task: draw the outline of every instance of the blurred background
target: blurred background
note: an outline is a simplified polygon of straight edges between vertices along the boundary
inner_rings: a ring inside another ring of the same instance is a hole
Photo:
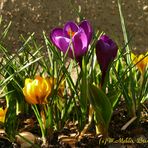
[[[3,25],[7,24],[12,21],[11,27],[7,37],[4,43],[11,49],[17,49],[21,43],[18,36],[22,35],[27,38],[34,31],[36,39],[42,43],[42,35],[43,29],[46,33],[47,36],[54,27],[62,27],[64,23],[70,20],[78,21],[78,16],[77,12],[79,12],[85,19],[89,20],[94,28],[94,31],[98,30],[101,32],[103,31],[114,39],[118,44],[122,46],[124,45],[123,40],[123,36],[120,22],[120,18],[118,9],[117,0],[0,0],[0,13],[3,18]],[[125,20],[127,30],[129,37],[133,37],[130,43],[130,47],[138,53],[148,51],[148,0],[121,0],[122,9]]]

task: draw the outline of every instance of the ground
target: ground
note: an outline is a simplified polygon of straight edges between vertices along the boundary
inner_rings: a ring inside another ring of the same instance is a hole
[[[31,33],[34,32],[37,40],[42,41],[42,31],[45,30],[48,36],[52,28],[56,27],[60,27],[66,22],[70,20],[76,21],[78,16],[75,10],[78,10],[84,18],[89,20],[94,28],[94,30],[98,30],[101,32],[103,31],[109,35],[118,42],[119,45],[123,46],[123,38],[118,10],[117,0],[68,0],[25,0],[0,0],[0,13],[3,17],[4,23],[7,22],[12,21],[12,23],[8,37],[6,41],[7,46],[11,49],[16,49],[20,43],[19,38],[20,34],[26,37]],[[127,31],[130,38],[132,35],[132,38],[130,46],[132,50],[136,50],[139,54],[139,52],[148,51],[148,38],[147,40],[148,32],[148,0],[121,0],[122,8],[127,28]]]

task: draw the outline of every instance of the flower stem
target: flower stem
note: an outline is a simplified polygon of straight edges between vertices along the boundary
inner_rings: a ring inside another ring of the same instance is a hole
[[[42,120],[37,107],[36,105],[32,105],[32,108],[38,121],[41,131],[43,144],[44,146],[46,144],[45,131]]]

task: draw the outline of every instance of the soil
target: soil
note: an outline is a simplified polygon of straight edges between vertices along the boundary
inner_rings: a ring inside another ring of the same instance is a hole
[[[78,140],[78,135],[80,134],[78,128],[77,122],[68,121],[65,124],[64,128],[58,131],[56,131],[49,137],[47,137],[47,144],[43,146],[42,145],[41,134],[39,128],[38,123],[36,119],[32,113],[28,115],[19,114],[18,116],[19,124],[18,128],[20,133],[25,133],[26,137],[26,138],[30,137],[30,140],[35,144],[31,147],[36,147],[36,148],[40,147],[45,148],[49,147],[54,148],[108,148],[147,148],[148,146],[148,127],[147,112],[144,108],[142,111],[142,115],[140,120],[141,121],[137,123],[135,122],[128,126],[126,130],[121,130],[122,126],[129,121],[130,118],[128,117],[124,102],[119,102],[118,106],[114,112],[109,128],[109,134],[107,138],[105,139],[100,135],[96,135],[95,132],[95,127],[93,121],[90,127],[83,136],[82,139]],[[26,141],[24,144],[22,140],[18,140],[18,138],[12,143],[7,137],[4,131],[1,128],[0,133],[0,148],[10,147],[13,148],[19,148],[24,146],[24,145],[28,144]],[[148,103],[146,105],[148,108]]]
[[[45,30],[47,35],[49,34],[52,28],[57,27],[62,27],[64,23],[70,20],[78,21],[78,16],[76,10],[80,12],[84,19],[88,19],[91,23],[95,31],[96,30],[103,31],[114,39],[119,45],[123,46],[123,38],[118,9],[117,0],[105,0],[107,1],[101,0],[63,0],[0,0],[0,14],[3,16],[4,24],[8,24],[12,20],[12,24],[8,36],[5,40],[6,44],[10,50],[18,48],[21,44],[19,37],[21,33],[24,37],[28,37],[34,31],[36,39],[40,42],[42,41],[42,31]],[[136,52],[143,52],[148,51],[148,1],[146,0],[121,0],[122,9],[124,16],[126,24],[128,35],[129,33],[129,39],[132,35],[132,39],[130,43],[131,50],[136,50]]]

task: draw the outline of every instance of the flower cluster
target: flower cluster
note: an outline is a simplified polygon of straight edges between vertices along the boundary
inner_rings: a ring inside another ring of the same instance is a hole
[[[1,49],[5,60],[0,61],[1,65],[0,69],[1,69],[0,73],[2,77],[0,81],[0,86],[2,89],[0,96],[5,98],[6,102],[2,109],[0,107],[0,123],[4,124],[6,130],[6,134],[13,140],[18,129],[18,120],[19,114],[23,115],[27,115],[31,108],[35,115],[39,125],[43,143],[41,147],[46,147],[48,143],[48,139],[54,134],[54,130],[58,131],[64,128],[65,124],[72,120],[74,123],[77,122],[80,129],[84,128],[77,138],[79,142],[91,124],[94,123],[96,130],[96,134],[100,135],[104,138],[108,136],[108,131],[111,119],[114,112],[120,101],[120,99],[123,101],[127,108],[128,115],[134,119],[132,122],[136,119],[137,115],[140,115],[141,110],[138,109],[147,101],[147,73],[148,53],[137,56],[132,53],[131,56],[129,50],[126,52],[119,51],[119,55],[115,61],[118,51],[118,46],[115,41],[111,39],[108,35],[104,34],[93,33],[92,27],[88,21],[84,20],[78,24],[72,21],[66,23],[63,28],[54,28],[51,32],[48,39],[44,33],[44,38],[47,52],[43,52],[42,48],[38,47],[34,40],[31,43],[32,34],[22,47],[26,50],[20,50],[16,54],[9,56],[7,50]],[[127,128],[127,123],[121,128],[123,129]],[[23,97],[26,103],[20,99]],[[26,74],[29,76],[24,78]],[[23,80],[24,82],[22,87]]]
[[[92,37],[92,27],[91,27],[89,22],[85,20],[78,25],[76,23],[72,22],[70,22],[66,23],[63,29],[61,28],[57,28],[53,29],[50,35],[51,40],[56,47],[61,51],[64,53],[68,52],[68,56],[72,58],[76,58],[80,65],[81,67],[81,62],[82,58],[86,53]],[[116,57],[118,48],[115,42],[110,39],[107,35],[102,35],[98,41],[96,45],[96,53],[98,61],[98,64],[99,62],[102,73],[102,83],[103,83],[105,75],[107,71],[109,65],[114,59]]]
[[[61,28],[56,28],[52,30],[50,34],[50,38],[53,44],[61,51],[65,54],[67,53],[69,57],[73,59],[75,58],[78,63],[79,63],[80,67],[82,63],[82,57],[87,53],[92,37],[92,28],[90,24],[87,20],[84,20],[78,25],[74,22],[71,21],[66,23],[63,29]],[[43,78],[39,76],[35,76],[37,77],[33,80],[28,78],[25,81],[25,85],[23,89],[23,93],[27,102],[31,104],[46,104],[47,102],[47,97],[51,94],[52,88],[56,80],[57,79],[51,78]],[[110,64],[115,58],[116,57],[118,48],[115,42],[110,39],[107,35],[102,35],[96,44],[96,54],[99,65],[102,72],[102,78],[101,85],[103,85],[105,76],[107,71]],[[64,89],[64,85],[61,84],[60,89],[58,89],[58,94],[60,95],[63,93]]]

